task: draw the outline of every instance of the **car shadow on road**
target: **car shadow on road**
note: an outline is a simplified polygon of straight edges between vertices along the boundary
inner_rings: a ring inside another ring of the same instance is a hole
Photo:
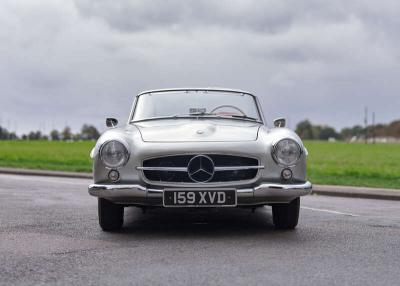
[[[195,237],[198,239],[202,237],[235,237],[252,236],[256,234],[266,234],[270,235],[277,234],[295,234],[297,231],[280,231],[273,228],[271,208],[267,207],[257,208],[253,213],[251,209],[243,209],[239,208],[231,209],[164,209],[151,209],[144,213],[138,208],[126,208],[124,226],[119,234],[133,234],[137,237],[159,238],[180,237],[184,238]]]

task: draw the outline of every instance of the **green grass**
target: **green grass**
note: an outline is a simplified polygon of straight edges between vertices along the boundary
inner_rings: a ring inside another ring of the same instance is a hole
[[[308,165],[308,177],[315,184],[326,184],[394,188],[400,189],[400,144],[367,144],[357,143],[351,144],[340,142],[333,143],[317,141],[306,141],[305,144],[309,152]],[[81,142],[59,142],[37,141],[0,141],[0,167],[7,167],[85,172],[91,172],[91,161],[88,154],[95,143],[91,141]]]
[[[7,167],[50,170],[85,172],[91,172],[92,167],[89,154],[95,143],[94,141],[70,142],[31,141],[0,141],[0,167]]]
[[[400,144],[370,144],[337,142],[333,143],[316,141],[306,141],[305,144],[309,152],[308,165],[308,175],[310,180],[315,184],[320,184],[343,185],[391,188],[400,189]]]

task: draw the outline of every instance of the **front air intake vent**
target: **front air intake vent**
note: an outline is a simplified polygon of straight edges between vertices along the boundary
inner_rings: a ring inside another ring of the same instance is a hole
[[[230,182],[243,181],[250,180],[256,177],[259,169],[264,167],[259,165],[258,160],[253,158],[229,155],[209,154],[196,154],[192,155],[182,155],[166,156],[144,160],[142,167],[138,167],[143,173],[147,180],[155,182],[180,183],[207,183]]]

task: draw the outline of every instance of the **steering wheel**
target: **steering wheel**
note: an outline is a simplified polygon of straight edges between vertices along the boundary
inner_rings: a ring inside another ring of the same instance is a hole
[[[231,108],[236,110],[242,114],[240,115],[246,116],[245,112],[244,112],[239,108],[235,106],[231,105],[221,105],[216,107],[209,113],[215,113],[216,110],[223,108]]]

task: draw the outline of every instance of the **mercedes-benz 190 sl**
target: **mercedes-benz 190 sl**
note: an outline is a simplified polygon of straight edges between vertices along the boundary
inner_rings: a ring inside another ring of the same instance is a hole
[[[307,151],[301,140],[292,130],[285,128],[285,119],[276,119],[272,128],[267,127],[258,99],[251,93],[239,90],[208,88],[181,88],[145,91],[135,97],[127,124],[117,128],[118,120],[108,117],[105,124],[110,128],[101,135],[92,151],[94,184],[89,185],[89,193],[98,198],[98,214],[100,227],[107,232],[122,228],[124,216],[124,207],[135,206],[145,209],[149,207],[180,208],[201,208],[244,207],[253,208],[268,205],[272,207],[272,215],[274,226],[279,229],[294,229],[298,223],[301,196],[309,194],[312,189],[311,183],[306,180],[306,163]]]

